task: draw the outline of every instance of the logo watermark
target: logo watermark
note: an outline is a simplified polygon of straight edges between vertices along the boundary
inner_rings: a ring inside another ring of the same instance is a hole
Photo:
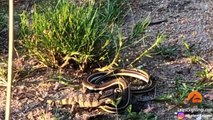
[[[174,114],[176,114],[176,118],[179,120],[189,120],[193,119],[198,120],[208,120],[213,119],[213,109],[211,108],[198,108],[197,105],[201,104],[203,100],[202,94],[196,90],[191,92],[190,92],[187,97],[184,101],[184,102],[186,105],[190,105],[190,107],[186,108],[181,108]]]

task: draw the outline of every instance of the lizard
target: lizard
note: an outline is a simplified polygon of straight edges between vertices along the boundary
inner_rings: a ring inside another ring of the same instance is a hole
[[[108,88],[116,85],[120,85],[122,90],[122,92],[121,92],[123,96],[121,102],[118,106],[118,108],[116,108],[110,104],[114,102],[114,97],[113,99],[112,95],[116,94],[116,91],[112,91],[112,93],[108,94],[101,94],[101,92],[87,93],[86,93],[79,91],[73,93],[69,95],[65,98],[57,100],[47,100],[47,103],[50,105],[57,105],[55,106],[62,105],[71,105],[71,112],[73,112],[77,105],[81,108],[100,108],[106,112],[115,113],[118,111],[120,112],[121,111],[125,110],[126,106],[127,108],[129,104],[130,94],[128,88],[128,84],[124,79],[118,78],[110,81],[111,84],[107,83],[105,83],[108,87],[105,88],[108,89]],[[115,90],[117,90],[116,88]]]
[[[84,93],[80,91],[76,91],[69,95],[64,98],[56,100],[50,100],[52,99],[47,100],[47,102],[49,105],[58,106],[70,105],[71,107],[71,112],[75,111],[74,110],[77,106],[81,108],[95,108],[100,106],[112,100],[109,98],[102,98],[101,94],[99,93]]]

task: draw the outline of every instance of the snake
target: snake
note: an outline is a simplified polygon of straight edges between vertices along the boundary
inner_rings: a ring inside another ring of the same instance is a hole
[[[117,107],[108,105],[102,106],[100,108],[107,112],[111,113],[122,112],[127,108],[130,103],[131,95],[132,94],[141,94],[150,91],[154,89],[156,85],[156,81],[152,79],[150,79],[150,77],[147,72],[144,71],[139,69],[117,69],[119,70],[114,70],[109,72],[105,71],[106,72],[99,72],[92,74],[82,81],[83,88],[86,89],[96,91],[102,91],[112,86],[117,85],[121,86],[122,92],[122,97],[121,104],[119,104],[116,106]],[[132,81],[129,79],[127,78],[133,78],[137,80],[141,81],[146,84],[144,85],[142,85],[140,89],[134,89],[132,85]],[[114,79],[118,79],[117,81]]]

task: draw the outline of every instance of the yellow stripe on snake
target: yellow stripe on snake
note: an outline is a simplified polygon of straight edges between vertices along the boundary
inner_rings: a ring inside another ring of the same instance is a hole
[[[65,99],[53,101],[54,100],[50,100],[47,102],[51,104],[72,105],[72,112],[73,110],[75,105],[78,104],[80,108],[81,107],[89,108],[92,107],[96,107],[100,108],[105,111],[111,113],[119,113],[125,111],[125,109],[129,106],[131,99],[131,95],[134,94],[141,94],[150,91],[154,88],[155,88],[156,82],[156,81],[150,79],[150,77],[145,71],[137,69],[122,69],[120,70],[116,70],[108,72],[98,72],[91,75],[84,80],[82,82],[84,92],[82,92],[75,94],[75,95]],[[117,100],[119,97],[120,99],[119,103],[116,106],[111,104]],[[139,87],[134,85],[135,80],[137,85],[141,83],[142,83]],[[110,91],[109,93],[107,92]]]

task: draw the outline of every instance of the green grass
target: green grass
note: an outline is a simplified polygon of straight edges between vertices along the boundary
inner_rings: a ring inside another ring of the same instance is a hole
[[[199,84],[196,82],[186,82],[186,80],[178,78],[176,78],[174,82],[175,82],[173,88],[174,89],[170,89],[172,90],[167,94],[162,95],[157,98],[156,99],[156,100],[163,101],[167,101],[178,106],[181,105],[185,104],[184,101],[187,97],[190,92],[196,90],[200,91],[201,90],[205,88],[205,85],[203,84]]]
[[[90,66],[101,67],[100,71],[101,70],[109,69],[116,65],[121,49],[126,48],[128,42],[134,43],[138,41],[136,38],[144,37],[144,32],[149,23],[149,20],[137,22],[132,32],[128,37],[128,41],[124,40],[121,30],[121,25],[126,12],[126,0],[119,0],[95,1],[93,0],[89,2],[85,0],[83,3],[79,4],[70,3],[66,0],[54,1],[51,3],[45,3],[44,6],[48,4],[48,8],[46,9],[41,5],[34,7],[34,11],[32,15],[27,14],[29,13],[24,12],[20,15],[21,19],[21,38],[23,39],[22,43],[28,52],[29,56],[33,57],[37,59],[46,66],[53,68],[63,68],[67,66],[71,66],[75,68],[80,68],[82,71],[90,67]],[[163,36],[158,36],[156,42],[149,48],[141,53],[132,63],[132,64],[136,62],[140,59],[161,42]]]
[[[8,10],[2,6],[0,4],[0,40],[2,40],[6,39],[6,36],[5,35],[7,32],[8,16]]]
[[[190,59],[190,63],[193,64],[199,64],[204,65],[202,64],[206,62],[204,59],[197,55],[193,55],[193,52],[192,54],[194,47],[194,45],[192,45],[190,46],[187,42],[183,41],[183,44],[185,49],[183,54],[184,56],[189,58]]]
[[[209,62],[207,61],[203,58],[197,55],[193,55],[192,53],[193,49],[193,46],[191,46],[186,42],[184,42],[185,50],[184,56],[185,55],[187,57],[189,57],[191,65],[192,64],[199,64],[201,68],[204,68],[201,71],[197,72],[197,78],[198,76],[201,80],[201,83],[199,84],[205,84],[205,85],[209,84],[211,86],[213,84],[212,80],[213,82],[213,78],[212,67],[211,70],[206,66],[209,66]]]
[[[161,34],[160,33],[157,37],[156,41],[148,48],[140,53],[140,55],[138,56],[132,61],[131,62],[129,65],[131,66],[135,63],[142,58],[146,56],[149,57],[151,57],[150,54],[151,51],[157,47],[158,47],[161,42],[165,40],[165,36]]]
[[[0,86],[6,86],[7,80],[7,63],[6,59],[0,56]]]
[[[157,120],[157,116],[155,116],[155,115],[151,113],[147,113],[141,112],[137,113],[132,111],[132,105],[129,105],[129,106],[126,111],[126,116],[127,114],[126,120]]]
[[[210,67],[209,62],[207,61],[203,58],[197,55],[193,55],[193,47],[195,46],[191,45],[191,47],[187,42],[183,42],[185,49],[184,55],[190,59],[190,63],[193,64],[199,64],[202,69],[203,67],[203,69],[195,74],[197,74],[197,78],[198,76],[201,80],[200,81],[202,82],[198,83],[204,85],[208,86],[212,86],[213,84],[213,76],[212,69],[213,69],[212,67],[210,68],[206,67],[208,66]]]
[[[119,39],[115,36],[117,36],[116,29],[113,24],[110,27],[105,21],[105,20],[100,13],[100,10],[94,4],[90,3],[85,4],[81,6],[78,6],[74,4],[63,1],[57,4],[57,6],[48,8],[48,9],[45,13],[41,13],[37,11],[37,7],[35,7],[35,11],[32,17],[32,24],[28,24],[29,17],[26,12],[21,15],[22,35],[24,39],[23,44],[29,51],[31,55],[39,60],[46,65],[53,68],[63,68],[71,62],[76,65],[78,65],[82,69],[86,68],[87,65],[92,62],[96,62],[94,63],[105,61],[110,54],[115,54],[116,50],[119,46]]]
[[[194,45],[188,45],[190,44],[185,41],[183,41],[184,49],[185,47],[183,55],[187,57],[192,56],[192,53],[194,49]]]
[[[2,45],[4,45],[2,44],[6,42],[3,42],[7,40],[8,24],[7,26],[8,22],[8,12],[7,7],[5,7],[0,4],[0,45]],[[7,80],[6,82],[7,78],[7,65],[6,61],[4,61],[2,54],[2,48],[3,50],[2,46],[0,46],[0,86],[6,86]]]
[[[1,4],[0,6],[0,41],[4,41],[6,39],[5,32],[8,32],[4,30],[7,29],[7,25],[8,15],[7,11]],[[6,66],[7,66],[5,62],[2,58],[3,58],[2,53],[0,53],[0,86],[5,86],[6,84],[5,85],[6,81]]]
[[[186,96],[194,89],[193,86],[190,85],[184,82],[180,82],[176,81],[175,84],[175,88],[171,93],[166,95],[162,97],[162,95],[160,99],[164,100],[164,99],[168,101],[169,99],[171,103],[176,105],[180,105],[184,104],[184,99],[188,97]]]
[[[168,58],[175,57],[179,54],[179,49],[178,51],[179,47],[177,46],[168,46],[166,47],[162,45],[159,46],[154,49],[156,52],[156,54],[158,54],[164,57],[164,58]]]
[[[0,86],[6,86],[7,80],[6,82],[7,78],[7,73],[6,69],[2,64],[0,67]]]
[[[208,83],[213,84],[213,77],[212,68],[210,71],[208,68],[204,67],[203,70],[202,70],[198,72],[197,71],[197,75],[200,79],[201,77],[201,81],[204,82]]]
[[[175,79],[175,83],[172,89],[168,92],[170,93],[164,94],[160,96],[155,99],[157,101],[162,101],[166,102],[170,104],[176,105],[177,107],[180,106],[190,106],[187,103],[186,99],[189,93],[195,90],[200,91],[198,92],[202,92],[207,88],[208,88],[212,86],[212,80],[211,82],[207,81],[203,82],[204,81],[200,82],[199,81],[191,82],[186,82],[186,80],[178,78]],[[199,109],[200,108],[204,108],[211,107],[211,104],[205,102],[201,102],[203,103],[198,104]],[[202,73],[203,77],[205,78],[207,77],[207,73]],[[203,100],[205,101],[205,99]]]
[[[173,100],[175,101],[174,102],[177,104],[183,104],[184,103],[184,99],[187,98],[188,94],[195,89],[197,90],[199,88],[196,88],[189,83],[182,81],[176,80],[175,85],[175,91],[174,98],[177,98]]]

